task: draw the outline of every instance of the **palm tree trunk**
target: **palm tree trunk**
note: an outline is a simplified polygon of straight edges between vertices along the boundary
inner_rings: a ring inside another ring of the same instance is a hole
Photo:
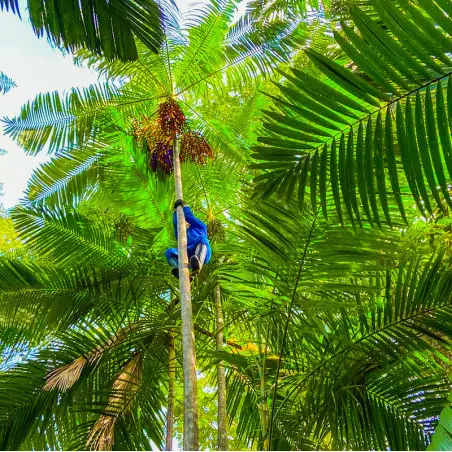
[[[269,445],[268,429],[269,427],[269,412],[267,398],[266,366],[266,344],[263,344],[259,328],[257,332],[258,336],[259,352],[259,356],[263,356],[262,363],[258,365],[259,369],[260,385],[260,394],[261,398],[259,406],[259,412],[261,423],[262,441],[260,445],[261,450],[266,451],[270,450]]]
[[[220,361],[217,366],[218,405],[218,451],[227,451],[228,445],[227,419],[226,406],[226,386],[225,369],[222,361]],[[216,347],[217,351],[221,351],[223,347],[224,343],[223,331],[224,327],[223,316],[221,301],[221,293],[220,286],[217,284],[215,295],[216,318],[217,322]]]
[[[261,447],[263,451],[270,451],[270,446],[268,434],[269,424],[269,412],[267,400],[266,383],[265,374],[265,370],[263,370],[260,380],[261,402],[259,406],[259,410],[261,422],[262,438],[262,445]]]
[[[169,378],[168,395],[167,426],[166,431],[166,451],[171,451],[172,449],[174,408],[175,388],[174,386],[175,382],[175,371],[176,359],[174,343],[174,330],[170,329],[168,336],[168,364],[169,362],[168,374]]]
[[[186,223],[182,206],[178,206],[177,211],[178,245],[179,267],[179,281],[181,304],[182,336],[183,365],[184,385],[184,439],[183,444],[184,450],[198,450],[198,414],[197,391],[196,366],[196,358],[191,297],[191,289],[189,275],[187,245]],[[174,157],[174,171],[175,179],[176,199],[183,199],[181,171],[179,154],[180,148],[180,143],[175,135],[173,141]]]

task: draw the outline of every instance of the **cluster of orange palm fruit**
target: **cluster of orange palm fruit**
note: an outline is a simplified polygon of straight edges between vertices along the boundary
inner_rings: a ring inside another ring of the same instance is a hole
[[[159,169],[168,174],[173,172],[173,141],[176,136],[180,137],[180,159],[181,163],[188,161],[203,165],[209,160],[213,158],[213,150],[205,138],[199,133],[188,130],[186,117],[178,104],[174,99],[171,98],[159,105],[155,119],[144,116],[137,120],[133,120],[133,133],[136,138],[145,141],[148,148],[150,167],[156,173]]]

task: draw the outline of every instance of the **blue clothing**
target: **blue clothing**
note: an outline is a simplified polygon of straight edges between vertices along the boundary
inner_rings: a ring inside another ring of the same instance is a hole
[[[206,264],[210,261],[212,253],[209,241],[207,235],[207,225],[194,216],[189,206],[184,206],[183,209],[186,222],[191,226],[187,228],[187,246],[188,256],[189,260],[195,254],[197,245],[200,244],[205,244],[207,248],[207,252],[204,264]],[[165,256],[169,264],[174,268],[176,268],[178,264],[178,248],[170,248],[165,252]],[[174,232],[177,240],[178,235],[177,232],[177,213],[173,212],[173,218]]]

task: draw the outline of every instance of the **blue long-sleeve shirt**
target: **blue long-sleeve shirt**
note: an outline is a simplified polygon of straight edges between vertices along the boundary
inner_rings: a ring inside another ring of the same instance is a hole
[[[189,206],[184,206],[183,208],[185,219],[190,226],[187,230],[187,246],[189,255],[195,254],[194,253],[197,245],[201,243],[205,244],[208,249],[206,259],[206,263],[210,260],[211,254],[211,249],[209,241],[208,242],[207,228],[206,224],[194,216]],[[177,240],[178,237],[177,228],[177,212],[173,212],[173,218],[174,232]]]

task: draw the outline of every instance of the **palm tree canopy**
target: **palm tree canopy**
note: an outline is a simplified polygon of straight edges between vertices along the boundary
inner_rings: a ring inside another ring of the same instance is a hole
[[[138,60],[131,62],[109,61],[87,52],[79,53],[110,79],[108,84],[72,91],[69,95],[45,94],[26,104],[18,117],[6,120],[6,130],[31,153],[47,150],[53,157],[32,175],[24,202],[11,215],[25,250],[11,250],[0,256],[0,317],[2,366],[0,370],[0,443],[4,449],[119,449],[146,450],[163,442],[167,385],[168,331],[176,331],[177,379],[180,383],[180,307],[171,301],[178,290],[163,261],[163,250],[172,243],[171,213],[173,182],[162,174],[151,171],[147,148],[130,133],[132,118],[152,117],[163,98],[176,97],[194,130],[203,132],[217,153],[208,165],[184,164],[183,179],[189,205],[209,223],[214,258],[192,284],[198,362],[207,391],[216,391],[214,365],[222,359],[227,371],[227,408],[236,447],[275,450],[421,450],[449,445],[449,408],[439,417],[450,394],[452,288],[450,196],[451,64],[449,60],[452,26],[449,0],[337,3],[338,18],[325,20],[326,3],[304,21],[305,10],[294,15],[295,2],[285,1],[253,2],[246,16],[233,22],[234,2],[214,1],[184,19],[171,4],[162,5],[164,40],[159,55],[138,43]],[[215,289],[219,285],[222,291],[225,345],[220,352],[215,348]],[[207,407],[202,420],[208,433],[213,418]],[[181,432],[180,410],[176,410],[176,438]],[[271,6],[259,17],[257,4]]]
[[[320,204],[325,217],[325,207],[331,196],[341,222],[347,220],[360,225],[364,221],[377,225],[406,221],[406,202],[413,200],[424,215],[429,216],[437,209],[442,210],[451,203],[448,184],[452,175],[448,121],[448,92],[452,87],[450,79],[451,62],[447,53],[451,50],[450,29],[452,23],[446,14],[447,4],[425,7],[424,2],[400,2],[401,9],[392,2],[382,1],[365,11],[353,5],[349,10],[354,27],[342,21],[340,30],[333,31],[335,38],[354,70],[313,50],[306,52],[312,64],[308,71],[295,68],[282,72],[286,82],[278,83],[280,94],[275,97],[275,110],[266,112],[266,136],[262,136],[254,156],[259,162],[259,167],[268,171],[261,178],[257,190],[267,196],[278,191],[278,198],[290,197],[297,186],[303,183],[311,194],[311,205],[314,212]],[[299,197],[300,206],[304,205],[304,197]],[[419,24],[427,24],[420,33]],[[431,21],[437,21],[437,27],[432,27]],[[305,190],[300,188],[298,192],[304,196]],[[324,183],[329,180],[331,184],[329,188]]]
[[[156,55],[145,46],[138,43],[139,59],[130,63],[110,61],[98,57],[89,52],[79,52],[79,58],[85,59],[109,80],[106,84],[92,86],[83,90],[73,89],[70,94],[61,96],[57,93],[40,94],[36,99],[23,107],[19,117],[6,120],[5,132],[20,142],[28,152],[35,153],[44,148],[51,152],[75,144],[80,146],[91,138],[95,128],[106,129],[112,120],[112,110],[118,111],[127,118],[145,116],[152,117],[156,111],[156,106],[168,97],[173,97],[179,101],[193,128],[209,134],[208,138],[215,144],[222,138],[217,125],[209,124],[197,111],[199,99],[206,98],[211,90],[224,83],[224,76],[228,79],[229,86],[239,86],[241,80],[250,80],[262,73],[270,74],[276,64],[288,58],[294,45],[302,45],[308,37],[308,27],[299,17],[285,24],[269,25],[268,33],[256,33],[246,16],[233,24],[236,2],[232,0],[219,0],[192,9],[184,18],[175,5],[170,2],[162,5],[164,37],[161,51]],[[227,140],[223,137],[223,145],[227,145]]]

